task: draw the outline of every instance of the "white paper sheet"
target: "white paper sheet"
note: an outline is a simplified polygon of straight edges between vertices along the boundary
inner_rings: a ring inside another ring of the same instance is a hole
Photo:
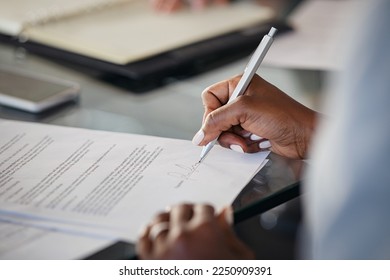
[[[336,70],[341,69],[346,50],[346,46],[349,46],[349,40],[352,27],[364,6],[361,1],[351,0],[340,0],[336,1],[326,0],[308,0],[303,2],[289,18],[289,21],[295,30],[277,37],[264,60],[264,65],[301,69],[328,70]]]
[[[197,164],[201,148],[193,145],[190,141],[71,128],[21,122],[0,120],[0,213],[19,215],[31,220],[40,219],[48,224],[55,224],[57,229],[81,226],[82,230],[89,229],[91,234],[105,234],[109,231],[112,236],[135,241],[139,231],[156,213],[175,203],[186,202],[200,202],[209,203],[218,208],[230,204],[239,192],[257,172],[268,153],[242,154],[216,146],[201,164]]]
[[[72,234],[29,225],[21,223],[18,218],[16,222],[0,216],[0,259],[16,260],[19,259],[23,260],[30,259],[82,259],[110,245],[113,241],[108,239],[99,238],[78,234]]]

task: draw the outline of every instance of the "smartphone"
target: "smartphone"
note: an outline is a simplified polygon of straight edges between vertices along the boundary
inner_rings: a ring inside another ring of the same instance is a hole
[[[0,67],[0,105],[16,108],[25,111],[33,113],[39,113],[56,106],[70,101],[75,100],[79,97],[80,87],[77,83],[72,82],[58,78],[13,68]]]

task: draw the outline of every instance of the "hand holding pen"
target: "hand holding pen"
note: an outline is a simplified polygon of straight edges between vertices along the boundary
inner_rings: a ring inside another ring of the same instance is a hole
[[[290,158],[304,158],[312,136],[316,120],[316,113],[293,99],[276,87],[254,74],[244,93],[236,98],[229,98],[238,86],[242,78],[237,77],[212,85],[203,92],[202,98],[205,109],[202,127],[193,138],[193,144],[203,146],[218,138],[218,142],[221,146],[245,153],[252,153],[267,149]],[[258,136],[262,136],[261,140]]]
[[[234,101],[238,97],[244,94],[252,79],[265,56],[273,41],[273,38],[278,29],[271,27],[269,33],[264,36],[259,45],[251,57],[238,83],[235,87],[234,90],[227,103],[228,104]],[[216,137],[204,147],[201,153],[199,163],[203,160],[213,147],[217,141],[219,137]],[[194,138],[195,145],[199,139],[199,135],[203,137],[201,129]],[[231,146],[239,150],[240,146],[232,146]],[[262,139],[262,137],[257,136],[258,140]],[[269,142],[266,144],[269,145]]]

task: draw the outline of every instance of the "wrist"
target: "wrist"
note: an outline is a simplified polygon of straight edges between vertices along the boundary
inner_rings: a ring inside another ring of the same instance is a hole
[[[305,116],[300,131],[301,131],[300,135],[297,135],[296,150],[297,148],[298,157],[301,159],[307,159],[308,153],[310,149],[313,137],[315,133],[317,125],[318,115],[315,111],[308,109],[308,112],[305,113]]]

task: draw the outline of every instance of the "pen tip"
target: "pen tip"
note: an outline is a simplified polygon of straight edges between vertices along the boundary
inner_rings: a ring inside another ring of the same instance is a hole
[[[276,28],[272,27],[271,28],[268,35],[271,37],[273,37],[276,33],[278,30]]]

